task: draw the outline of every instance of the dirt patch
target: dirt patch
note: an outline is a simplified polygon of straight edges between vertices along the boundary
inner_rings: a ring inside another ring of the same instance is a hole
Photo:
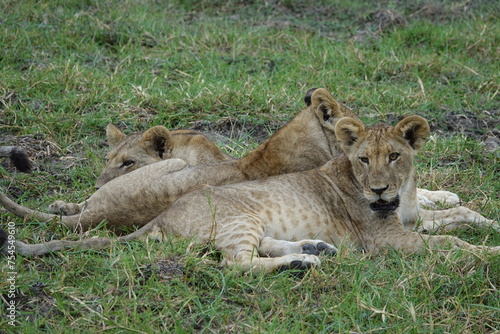
[[[445,114],[443,118],[438,120],[430,120],[431,132],[443,136],[448,136],[454,134],[463,134],[471,138],[481,141],[485,148],[490,152],[498,151],[500,144],[500,111],[484,111],[480,114],[473,113],[469,111],[464,111],[459,113],[453,113],[449,112]]]
[[[184,265],[180,262],[178,258],[172,258],[160,260],[155,263],[151,263],[144,266],[139,272],[137,276],[140,278],[141,284],[145,284],[151,277],[156,276],[158,280],[165,281],[171,280],[176,278],[180,278],[184,277]]]
[[[438,4],[430,3],[422,5],[416,5],[409,3],[398,7],[397,9],[392,9],[382,8],[374,11],[364,17],[358,17],[358,21],[360,28],[352,37],[355,42],[363,42],[369,37],[377,39],[380,35],[398,28],[407,26],[411,21],[417,21],[425,23],[425,21],[444,24],[454,19],[457,19],[466,15],[471,15],[473,7],[466,3],[459,4],[455,4],[445,8],[443,4]]]
[[[34,170],[46,172],[52,175],[58,176],[65,171],[79,165],[80,160],[82,160],[78,153],[68,150],[68,148],[62,148],[57,144],[46,137],[44,134],[39,133],[34,135],[19,136],[9,135],[0,137],[0,145],[11,145],[20,146],[24,148],[29,158],[34,164]],[[2,166],[10,172],[14,171],[14,168],[10,161],[6,160],[0,162]]]
[[[36,282],[24,291],[18,290],[16,294],[16,303],[18,312],[22,312],[27,320],[33,321],[36,317],[43,317],[49,319],[56,316],[61,316],[62,312],[57,309],[56,300],[48,293],[45,290],[46,285],[41,282]]]
[[[58,191],[63,184],[69,187],[73,184],[74,180],[67,171],[82,166],[82,160],[86,159],[80,156],[76,153],[72,152],[67,149],[63,149],[44,135],[40,134],[21,136],[7,135],[0,138],[0,145],[9,146],[20,146],[25,150],[29,158],[33,163],[33,168],[32,170],[35,174],[29,182],[38,182],[37,178],[49,179],[54,179],[58,181],[48,181],[52,186],[47,187],[47,193],[54,191]],[[14,184],[8,187],[8,195],[17,198],[25,193],[23,189],[27,186],[26,181],[20,189]],[[18,173],[11,160],[0,158],[0,165],[6,170],[8,174],[13,174]],[[2,175],[0,175],[0,180],[2,179]]]
[[[403,15],[396,11],[387,9],[383,9],[372,13],[369,15],[366,21],[367,24],[374,25],[377,27],[377,30],[382,32],[394,27],[402,27],[407,26],[408,22],[407,18],[403,16]]]
[[[444,135],[451,133],[462,133],[472,138],[481,140],[488,135],[500,135],[499,127],[500,123],[500,112],[491,112],[483,111],[483,114],[478,115],[469,111],[464,111],[460,113],[453,113],[449,112],[445,114],[442,120],[431,122],[431,130]]]
[[[261,143],[269,138],[274,133],[286,124],[286,122],[272,121],[262,124],[256,124],[242,121],[236,118],[226,117],[216,122],[200,121],[193,122],[191,126],[192,129],[206,133],[219,142],[224,144],[228,144],[231,142],[236,142],[244,145],[250,142]]]

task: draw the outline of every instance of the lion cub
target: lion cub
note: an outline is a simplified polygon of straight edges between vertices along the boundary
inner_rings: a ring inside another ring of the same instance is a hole
[[[142,226],[158,215],[175,200],[185,193],[202,184],[219,185],[266,178],[270,176],[312,169],[320,166],[342,151],[335,138],[334,127],[337,120],[344,116],[357,117],[335,100],[326,89],[316,89],[312,95],[312,104],[298,114],[287,124],[246,156],[241,158],[209,164],[190,166],[182,159],[167,159],[144,166],[110,181],[100,188],[84,202],[79,204],[64,204],[65,211],[74,210],[74,214],[61,216],[60,219],[65,225],[83,230],[96,225],[103,220],[107,221],[109,227]],[[42,220],[50,220],[58,216],[44,213],[19,206],[0,192],[0,203],[9,211],[21,217],[31,217]]]
[[[85,202],[78,204],[67,204],[61,201],[64,212],[74,210],[73,214],[59,217],[62,223],[77,230],[86,230],[105,219],[109,227],[142,226],[158,215],[179,197],[202,184],[219,185],[266,178],[270,176],[301,171],[317,168],[343,152],[337,140],[335,128],[336,122],[343,117],[358,119],[356,115],[335,100],[327,90],[319,88],[309,90],[305,99],[307,107],[280,130],[245,157],[211,164],[189,166],[185,161],[178,159],[169,159],[147,165],[110,181],[100,188]],[[417,210],[422,221],[419,226],[420,230],[452,229],[466,222],[481,226],[491,226],[499,230],[498,224],[463,206],[437,211],[421,209],[415,197],[411,214],[400,211],[401,218],[406,224],[406,228],[412,230],[417,226],[417,219],[410,220],[406,217],[413,217],[413,213]],[[0,202],[6,209],[20,217],[31,217],[41,220],[51,220],[58,216],[29,209],[19,205],[0,192]],[[431,192],[417,188],[417,198],[423,191],[427,198],[433,195],[441,200],[449,197],[450,192]]]
[[[114,178],[150,164],[167,159],[178,158],[183,160],[190,165],[197,165],[234,159],[226,154],[204,134],[200,132],[192,130],[177,130],[169,131],[165,126],[155,126],[143,132],[126,135],[112,124],[108,124],[106,130],[106,134],[109,147],[111,150],[107,155],[107,163],[102,171],[96,181],[96,188],[99,188]]]
[[[121,242],[150,237],[162,240],[171,236],[187,237],[202,243],[213,242],[223,255],[222,265],[237,267],[244,271],[270,271],[289,266],[303,268],[320,265],[318,255],[321,250],[335,252],[335,246],[347,242],[368,252],[390,247],[407,253],[420,252],[426,250],[441,250],[451,247],[474,252],[483,251],[500,254],[500,247],[475,246],[451,236],[432,236],[404,230],[404,223],[415,220],[418,214],[415,204],[416,192],[413,161],[416,154],[429,134],[429,127],[426,120],[418,116],[411,116],[402,120],[394,127],[383,125],[365,127],[363,123],[352,118],[342,118],[336,123],[335,133],[343,152],[321,167],[312,170],[271,177],[267,179],[222,186],[203,186],[182,196],[156,218],[135,232],[116,239]],[[38,255],[69,248],[92,249],[109,247],[113,239],[103,237],[73,241],[59,240],[30,245],[17,241],[16,248],[19,254]]]
[[[100,188],[110,181],[120,176],[131,172],[140,168],[163,160],[176,158],[184,160],[189,165],[197,165],[230,160],[234,159],[225,153],[203,133],[192,130],[175,130],[169,131],[165,126],[155,126],[143,132],[139,132],[127,135],[112,124],[108,124],[106,130],[107,141],[110,151],[107,155],[107,162],[96,181],[95,188]],[[48,206],[48,211],[55,214],[72,215],[81,213],[84,203],[68,203],[59,199]]]

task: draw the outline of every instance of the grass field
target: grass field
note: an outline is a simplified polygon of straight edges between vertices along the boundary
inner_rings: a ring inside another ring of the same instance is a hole
[[[207,132],[229,155],[244,155],[303,109],[303,96],[310,87],[325,87],[369,124],[380,121],[395,122],[405,115],[418,114],[427,118],[434,133],[417,158],[418,186],[432,190],[444,189],[458,193],[467,207],[500,221],[500,96],[500,33],[499,8],[496,1],[387,1],[303,0],[235,1],[69,0],[65,1],[1,0],[0,7],[0,145],[17,144],[25,146],[38,168],[31,174],[18,174],[6,160],[0,166],[0,189],[25,206],[44,208],[58,198],[78,203],[92,194],[94,182],[106,159],[105,127],[110,121],[129,133],[160,124],[173,129],[192,128]],[[16,257],[16,327],[9,326],[7,305],[11,284],[4,258],[0,278],[3,305],[0,312],[0,332],[35,333],[164,333],[221,332],[250,333],[496,333],[500,331],[500,257],[472,258],[458,252],[407,256],[391,250],[374,257],[343,248],[335,258],[323,258],[322,267],[299,275],[287,272],[264,275],[242,275],[219,266],[217,252],[209,247],[190,246],[189,239],[164,243],[131,243],[96,252],[70,252],[37,258]],[[19,219],[0,208],[0,223],[3,228],[14,221],[17,239],[31,242],[72,237],[75,233],[58,225]],[[449,233],[476,244],[500,245],[498,231],[466,226]],[[101,227],[88,235],[112,234]]]

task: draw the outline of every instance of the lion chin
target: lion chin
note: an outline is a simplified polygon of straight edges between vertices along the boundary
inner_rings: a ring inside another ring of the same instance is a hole
[[[391,201],[386,201],[382,199],[379,199],[375,202],[370,203],[370,207],[372,211],[392,211],[396,210],[399,206],[400,202],[399,196],[397,196]]]

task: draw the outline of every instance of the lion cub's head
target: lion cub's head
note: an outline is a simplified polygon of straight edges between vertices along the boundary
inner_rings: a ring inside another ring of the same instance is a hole
[[[420,116],[410,116],[399,122],[396,126],[378,125],[371,127],[365,127],[363,123],[351,118],[342,118],[337,122],[335,131],[342,148],[351,162],[354,175],[362,187],[364,197],[368,200],[373,211],[395,211],[399,206],[400,199],[404,193],[414,186],[414,176],[413,159],[417,152],[422,146],[430,131],[427,121]]]
[[[208,137],[202,133],[194,130],[175,130],[169,131],[165,126],[155,126],[143,132],[126,135],[112,124],[109,124],[106,129],[108,144],[111,150],[107,156],[107,162],[96,182],[97,189],[113,179],[142,167],[167,159],[175,158],[183,160],[190,165],[194,165],[210,163],[234,159],[226,154],[213,142]]]
[[[96,187],[98,188],[115,178],[139,168],[165,159],[171,152],[173,148],[172,136],[169,130],[162,126],[155,126],[144,132],[126,135],[112,124],[107,124],[106,133],[108,144],[111,150],[107,155],[107,162],[103,170],[96,181]]]

